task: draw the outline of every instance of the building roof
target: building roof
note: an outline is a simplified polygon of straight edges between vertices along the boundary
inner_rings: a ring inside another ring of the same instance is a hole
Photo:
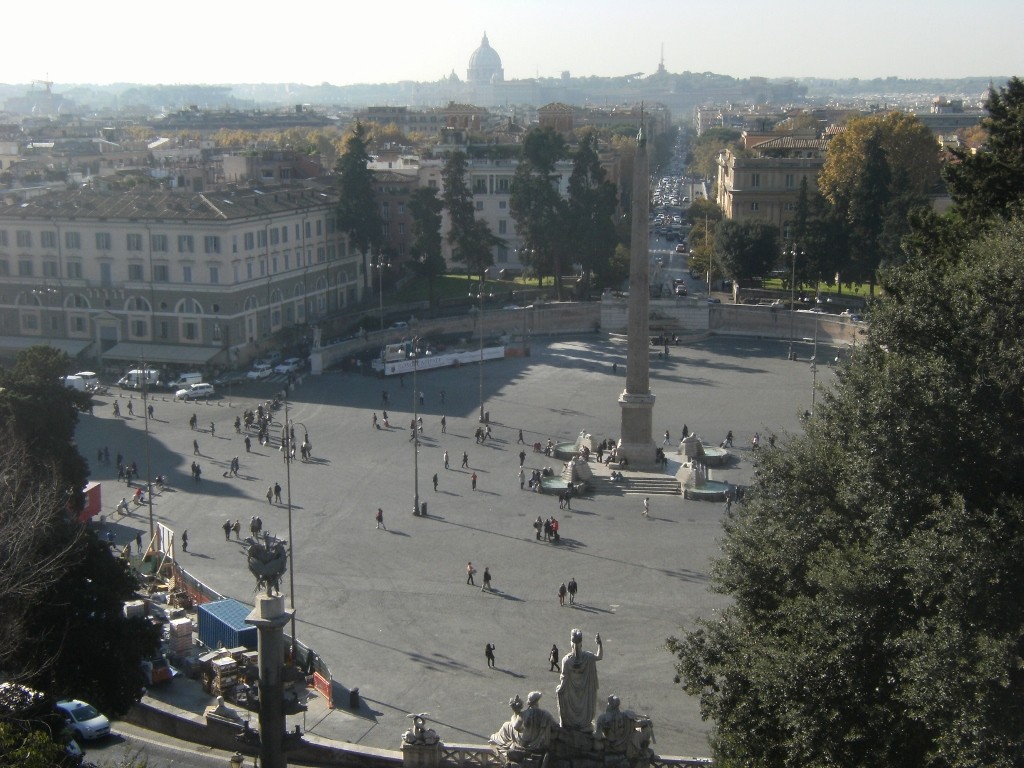
[[[177,191],[103,191],[87,188],[70,191],[57,191],[22,202],[0,204],[0,218],[37,219],[71,218],[82,219],[159,219],[187,221],[209,221],[243,219],[253,216],[288,212],[296,209],[333,203],[336,198],[333,193],[296,186],[231,189],[201,193],[185,193]]]

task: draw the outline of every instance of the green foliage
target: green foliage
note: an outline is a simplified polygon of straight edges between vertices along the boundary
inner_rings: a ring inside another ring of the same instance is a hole
[[[721,264],[725,274],[741,282],[749,281],[751,278],[768,276],[777,261],[780,250],[778,227],[763,221],[753,220],[739,223],[733,220],[721,220],[715,229],[714,246],[714,257]]]
[[[574,165],[569,181],[569,200],[564,209],[567,219],[566,227],[573,252],[582,269],[585,294],[588,298],[592,274],[596,275],[599,289],[617,284],[611,262],[618,240],[613,218],[616,210],[617,198],[615,185],[610,182],[597,154],[597,142],[594,133],[586,133],[572,156]]]
[[[454,261],[464,263],[469,269],[473,258],[475,221],[474,206],[467,179],[467,156],[460,152],[453,152],[448,157],[442,170],[443,191],[442,198],[449,215],[450,226],[447,238],[452,247],[452,257]]]
[[[368,167],[369,157],[367,132],[361,123],[357,122],[345,143],[344,152],[339,158],[335,169],[339,176],[339,191],[338,218],[341,229],[347,233],[352,247],[365,255],[380,245],[383,240],[383,228],[374,190],[372,171]]]
[[[1024,222],[1015,220],[955,253],[914,255],[906,265],[886,270],[886,297],[874,305],[870,336],[822,399],[805,432],[756,457],[757,480],[748,500],[726,519],[721,558],[714,565],[714,588],[733,598],[730,607],[669,642],[684,690],[700,698],[702,714],[716,722],[713,744],[717,765],[736,766],[1019,766],[1024,748],[1024,716],[1019,693],[1024,682],[1024,582],[1019,575],[1024,556],[1024,449],[1018,436],[1024,421],[1024,393],[1018,385],[1024,351]]]
[[[1024,206],[1024,80],[1013,76],[1002,89],[990,88],[986,106],[988,114],[981,122],[987,134],[985,145],[974,155],[967,149],[953,151],[954,160],[945,167],[943,173],[959,216],[969,223],[976,224],[994,217],[1004,220],[1020,214]]]
[[[13,723],[0,721],[0,765],[24,768],[53,768],[59,766],[72,764],[62,744],[56,742],[45,730],[33,728],[25,729],[16,727]]]
[[[410,197],[409,205],[412,218],[412,229],[413,239],[411,250],[413,256],[416,260],[417,273],[428,280],[430,303],[434,303],[433,289],[436,277],[444,273],[446,266],[442,251],[442,238],[441,231],[444,202],[438,197],[435,188],[421,187],[414,191]]]
[[[741,136],[741,132],[731,129],[715,128],[706,131],[693,142],[691,151],[692,159],[688,166],[688,173],[706,179],[715,179],[717,175],[717,157],[727,148],[738,149]]]

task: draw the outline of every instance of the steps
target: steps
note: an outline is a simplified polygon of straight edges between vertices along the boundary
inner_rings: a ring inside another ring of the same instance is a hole
[[[589,481],[590,491],[595,495],[612,495],[623,496],[627,495],[648,496],[682,496],[681,484],[676,478],[666,475],[631,473],[624,473],[627,479],[623,483],[612,482],[608,476],[596,475]]]

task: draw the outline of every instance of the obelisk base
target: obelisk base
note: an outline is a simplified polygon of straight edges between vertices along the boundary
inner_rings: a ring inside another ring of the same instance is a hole
[[[621,436],[617,446],[617,455],[627,459],[627,470],[648,471],[661,470],[656,458],[657,448],[651,437],[653,408],[656,397],[652,394],[633,394],[623,391],[618,400],[621,410]]]

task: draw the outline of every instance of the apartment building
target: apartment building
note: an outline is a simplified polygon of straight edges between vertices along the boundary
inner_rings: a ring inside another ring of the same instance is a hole
[[[825,161],[828,138],[822,138],[781,135],[748,144],[748,153],[734,153],[730,148],[718,157],[717,202],[726,218],[738,221],[761,220],[777,225],[785,241],[787,237],[794,216],[802,182],[806,179],[809,194],[816,192],[818,175]]]
[[[100,362],[134,360],[194,366],[244,363],[265,348],[294,340],[319,319],[360,300],[363,262],[352,253],[336,224],[336,199],[330,189],[281,186],[218,191],[202,194],[163,191],[119,192],[84,189],[53,193],[23,202],[9,198],[0,207],[0,352],[7,353],[43,341],[74,355]]]

